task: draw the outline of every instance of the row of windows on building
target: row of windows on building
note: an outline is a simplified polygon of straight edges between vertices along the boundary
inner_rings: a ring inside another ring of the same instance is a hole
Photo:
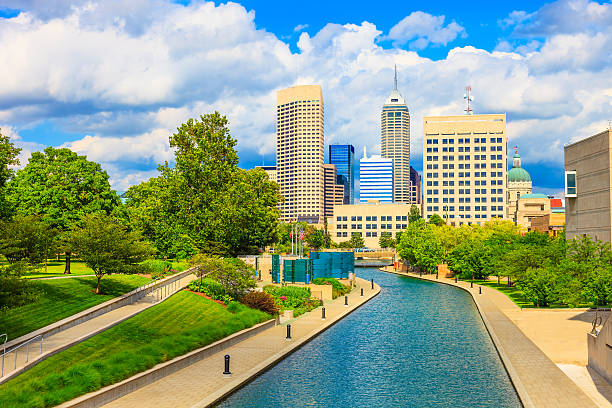
[[[472,160],[487,160],[487,155],[474,155]],[[471,160],[471,155],[459,155],[457,159],[460,161],[463,160]],[[442,156],[442,161],[454,161],[456,156]],[[439,161],[439,156],[426,156],[426,161]],[[490,160],[502,160],[502,155],[490,155]]]
[[[364,233],[366,237],[378,237],[378,235],[377,231],[368,231]],[[342,232],[337,232],[336,235],[338,237],[348,237],[348,232],[344,231]],[[362,236],[361,232],[354,232],[350,235],[352,236],[352,234],[355,234],[359,236]]]
[[[427,195],[435,195],[440,194],[440,189],[427,189]],[[451,194],[455,194],[455,189],[442,189],[442,194],[447,195]],[[457,189],[458,194],[471,194],[472,190],[470,189]],[[474,189],[474,194],[487,194],[487,189],[482,188],[480,189]],[[503,189],[490,189],[490,194],[503,194]]]
[[[455,178],[455,173],[453,172],[442,172],[442,178]],[[436,172],[429,172],[425,174],[427,178],[438,178],[440,173]],[[503,177],[503,172],[489,172],[490,177]],[[458,172],[458,177],[471,177],[471,172]],[[487,172],[474,172],[474,177],[487,177]]]
[[[456,207],[459,212],[468,212],[472,211],[472,207],[473,206],[443,206],[442,211],[454,212]],[[488,206],[474,206],[473,209],[475,211],[483,212],[490,211],[503,211],[503,206],[490,206],[490,209],[488,209]],[[433,212],[440,211],[440,206],[427,206],[427,212]],[[502,215],[499,216],[502,217]]]
[[[500,145],[496,146],[490,146],[489,150],[490,152],[503,151],[503,146]],[[487,152],[486,146],[475,146],[473,150],[475,152]],[[428,153],[435,153],[439,152],[439,147],[428,147],[426,151]],[[441,152],[455,152],[455,147],[443,147]],[[470,147],[458,147],[457,152],[470,152]]]
[[[471,163],[458,163],[458,169],[471,169]],[[487,169],[487,163],[474,163],[474,169]],[[426,170],[434,170],[439,169],[439,164],[427,164]],[[446,164],[442,164],[442,169],[451,169],[449,170],[455,169],[455,164],[453,163],[448,164],[444,163]],[[503,168],[503,163],[499,162],[497,163],[490,163],[490,168]]]
[[[455,186],[455,180],[445,180],[441,183],[443,187],[451,186]],[[472,181],[468,180],[459,180],[458,183],[459,186],[470,186]],[[426,186],[428,187],[435,186],[433,187],[439,186],[439,182],[436,180],[432,181],[427,181]],[[475,180],[474,183],[475,186],[480,186],[480,185],[484,186],[487,184],[487,180]],[[491,185],[503,185],[503,180],[492,180]]]
[[[356,230],[364,229],[368,230],[379,229],[377,224],[350,224],[351,229]],[[380,229],[385,229],[389,230],[393,229],[393,224],[380,224]],[[349,224],[338,224],[335,229],[348,229]],[[395,229],[399,230],[400,229],[405,229],[407,226],[407,224],[395,224]]]
[[[499,137],[490,137],[489,140],[490,143],[503,143],[503,138]],[[457,141],[458,144],[471,143],[471,138],[458,138]],[[441,139],[442,143],[440,144],[455,144],[455,138],[451,138],[449,139]],[[439,139],[427,139],[426,144],[429,145],[439,144]],[[479,138],[474,138],[474,143],[484,143],[488,142],[486,137]],[[504,132],[499,132],[502,133]]]
[[[363,218],[365,218],[365,221],[378,221],[378,216],[364,216],[366,217],[358,216],[351,216],[351,221],[362,221]],[[393,220],[393,216],[380,216],[380,221],[391,221]],[[337,216],[335,221],[348,221],[348,216]],[[407,221],[407,216],[395,216],[395,220],[398,221]]]
[[[441,203],[455,203],[455,197],[443,197]],[[474,197],[474,203],[487,203],[487,197]],[[490,200],[491,203],[503,203],[504,201],[503,197],[491,197]],[[472,202],[470,197],[461,197],[457,199],[458,203],[468,203]],[[440,201],[438,197],[427,197],[427,203],[439,203]]]

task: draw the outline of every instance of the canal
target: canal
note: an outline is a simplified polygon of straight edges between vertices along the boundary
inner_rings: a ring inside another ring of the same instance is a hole
[[[373,277],[383,290],[380,294],[221,403],[222,407],[491,407],[522,407],[470,295],[464,291],[450,286],[380,272],[375,268],[358,268],[357,275],[366,279]]]

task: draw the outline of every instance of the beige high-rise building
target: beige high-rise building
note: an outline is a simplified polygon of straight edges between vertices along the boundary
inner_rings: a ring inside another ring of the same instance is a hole
[[[612,242],[612,130],[607,130],[598,134],[564,147],[565,167],[565,184],[566,238],[571,240],[575,237],[584,235],[604,241]]]
[[[422,175],[424,216],[426,220],[436,213],[451,225],[482,223],[494,217],[504,218],[506,213],[507,147],[506,114],[486,114],[480,115],[438,116],[423,117],[423,171]]]
[[[389,96],[383,106],[381,117],[381,155],[383,158],[392,159],[394,172],[393,177],[393,202],[402,203],[412,203],[412,196],[410,174],[410,115],[404,99],[398,91],[397,86],[397,70],[395,70],[394,89]]]
[[[336,166],[333,164],[324,164],[324,213],[325,217],[332,217],[333,215],[334,207],[338,205],[342,205],[344,200],[344,184],[337,184],[337,175]]]
[[[277,179],[284,202],[279,205],[281,212],[281,220],[286,221],[292,220],[313,223],[322,223],[324,214],[324,107],[321,87],[317,85],[303,85],[277,91]]]
[[[278,182],[277,177],[277,171],[276,166],[255,166],[256,169],[261,169],[265,171],[271,181]]]

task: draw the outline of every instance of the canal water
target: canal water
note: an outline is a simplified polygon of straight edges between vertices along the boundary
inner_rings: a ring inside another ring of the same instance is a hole
[[[359,268],[356,275],[369,280],[371,276],[383,288],[380,294],[221,403],[222,407],[426,407],[522,407],[470,295],[462,290],[449,286],[381,272],[374,268]]]

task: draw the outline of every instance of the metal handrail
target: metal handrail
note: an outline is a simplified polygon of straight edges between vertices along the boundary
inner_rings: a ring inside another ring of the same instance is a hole
[[[0,378],[3,376],[4,366],[4,361],[5,355],[12,353],[15,355],[14,362],[14,370],[16,370],[17,363],[18,351],[21,347],[26,346],[26,364],[29,360],[29,344],[39,339],[40,339],[40,354],[42,354],[43,339],[43,335],[38,335],[8,350],[4,349],[2,356],[2,366]]]

